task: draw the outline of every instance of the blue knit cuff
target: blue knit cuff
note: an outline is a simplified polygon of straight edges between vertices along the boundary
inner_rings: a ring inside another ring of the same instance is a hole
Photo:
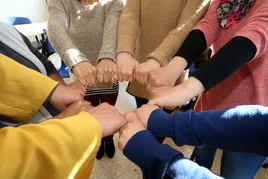
[[[159,137],[168,137],[172,138],[174,133],[173,131],[174,129],[173,121],[172,117],[174,116],[170,115],[161,109],[156,109],[158,110],[153,111],[150,116],[148,122],[147,127],[150,132],[152,132],[153,135]]]

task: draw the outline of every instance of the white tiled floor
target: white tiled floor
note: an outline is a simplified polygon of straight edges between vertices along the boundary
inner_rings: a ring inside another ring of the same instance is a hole
[[[105,156],[100,160],[96,160],[92,174],[90,178],[93,179],[142,179],[142,175],[140,169],[134,164],[127,159],[117,147],[118,134],[115,134],[114,139],[116,147],[116,152],[114,158],[110,159]],[[127,93],[126,94],[125,90],[127,83],[121,83],[119,93],[117,104],[117,108],[122,114],[130,110],[136,109],[135,99]],[[178,147],[174,144],[172,140],[167,139],[163,142],[170,145],[174,148],[179,150],[183,153],[185,157],[190,157],[192,153],[193,147],[186,146],[182,147]],[[212,171],[219,174],[220,162],[222,152],[219,150],[216,155],[213,167],[212,166]],[[268,178],[268,169],[261,169],[258,174],[256,178],[261,179]]]

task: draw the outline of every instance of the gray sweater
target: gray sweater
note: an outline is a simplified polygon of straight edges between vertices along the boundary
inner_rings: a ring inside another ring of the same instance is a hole
[[[70,69],[72,67],[82,60],[88,60],[94,67],[100,59],[106,58],[115,60],[118,23],[123,6],[122,0],[98,0],[100,1],[86,7],[76,0],[49,0],[48,13],[49,11],[48,28],[49,37],[55,49]]]

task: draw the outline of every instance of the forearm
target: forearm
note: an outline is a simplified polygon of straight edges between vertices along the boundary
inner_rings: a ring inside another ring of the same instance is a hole
[[[63,85],[67,85],[66,84],[62,77],[57,73],[56,74],[52,74],[48,76],[55,81],[56,81]]]
[[[187,62],[187,66],[186,69],[188,69],[197,58],[207,49],[207,45],[205,37],[202,31],[198,30],[194,30],[190,32],[190,33],[176,54],[174,58],[174,59],[180,57],[186,61]]]
[[[256,48],[253,42],[250,40],[244,37],[235,37],[232,39],[217,52],[208,62],[198,69],[192,74],[192,76],[199,80],[203,85],[206,91],[213,87],[230,76],[231,75],[241,67],[248,62],[255,56],[256,52]]]
[[[86,56],[79,51],[79,50],[72,41],[72,40],[67,32],[66,21],[67,21],[65,9],[64,9],[62,4],[60,0],[50,0],[48,8],[49,17],[48,18],[48,32],[49,38],[53,46],[62,59],[71,70],[74,65],[75,65],[83,61],[87,61]]]
[[[263,155],[267,155],[268,147],[266,144],[267,131],[268,123],[267,119],[268,115],[268,108],[260,106],[238,106],[229,109],[196,113],[192,111],[182,112],[178,112],[172,115],[169,115],[161,110],[155,110],[151,115],[148,122],[148,129],[156,136],[163,136],[172,138],[177,145],[190,145],[197,146],[203,144],[212,146],[223,149],[234,151],[252,153]]]
[[[35,113],[42,105],[46,99],[58,83],[39,73],[23,66],[9,58],[0,54],[0,70],[2,75],[0,75],[1,86],[0,91],[1,96],[0,101],[1,114],[15,120],[22,121],[26,121],[32,118]]]
[[[124,8],[120,18],[118,31],[118,35],[117,54],[123,52],[127,52],[131,54],[133,56],[135,51],[136,41],[139,33],[140,23],[140,6],[141,0],[128,0],[126,4],[125,8]]]
[[[172,58],[175,54],[176,52],[181,46],[193,27],[194,27],[207,11],[209,4],[210,0],[199,0],[195,1],[187,1],[187,2],[182,12],[178,22],[178,26],[174,29],[169,32],[169,33],[155,51],[148,55],[148,58],[153,58],[159,61],[159,63],[163,66],[167,64]]]
[[[102,45],[98,58],[98,60],[105,59],[110,59],[114,61],[116,60],[116,49],[117,35],[119,20],[121,12],[123,8],[123,2],[120,0],[115,0],[109,9],[108,15],[107,16],[105,20],[103,36]]]

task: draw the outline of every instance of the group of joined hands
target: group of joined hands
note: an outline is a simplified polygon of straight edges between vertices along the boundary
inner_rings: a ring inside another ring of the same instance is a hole
[[[139,131],[146,130],[149,117],[153,111],[161,107],[175,107],[184,104],[188,99],[187,97],[183,98],[183,94],[179,93],[182,97],[174,101],[174,93],[177,93],[178,89],[174,90],[174,84],[180,84],[185,78],[184,70],[187,64],[180,64],[185,62],[180,59],[173,60],[164,67],[160,67],[160,63],[154,59],[150,59],[143,63],[139,64],[137,60],[132,57],[129,53],[120,53],[117,57],[117,64],[113,61],[109,59],[104,59],[100,61],[96,67],[95,67],[88,62],[82,62],[73,67],[72,71],[78,79],[74,82],[66,86],[62,85],[58,85],[51,97],[50,103],[63,112],[53,118],[61,119],[75,115],[82,111],[86,111],[97,119],[102,129],[102,137],[111,135],[119,131],[120,136],[118,145],[121,150],[123,150],[128,141]],[[133,111],[122,114],[113,106],[106,103],[103,103],[96,107],[91,106],[90,102],[84,101],[83,99],[87,88],[97,83],[105,83],[109,82],[114,83],[118,80],[121,81],[131,81],[136,80],[141,84],[145,85],[150,95],[150,99],[149,103]],[[184,87],[180,87],[187,93],[188,89]]]
[[[54,91],[50,99],[50,104],[56,107],[62,111],[60,114],[54,117],[56,119],[62,119],[76,115],[83,111],[88,113],[94,117],[99,123],[102,130],[102,137],[110,136],[119,131],[120,136],[118,145],[119,149],[123,150],[128,141],[138,132],[147,129],[147,125],[149,117],[152,112],[159,108],[155,105],[145,105],[138,109],[134,111],[130,111],[124,114],[122,114],[113,106],[106,103],[101,104],[96,107],[92,106],[90,102],[84,101],[82,96],[74,89],[62,85],[58,85]]]
[[[163,107],[174,107],[185,104],[189,100],[187,97],[183,98],[186,94],[179,96],[180,101],[173,101],[176,93],[173,89],[174,85],[181,84],[188,76],[187,71],[184,70],[187,64],[183,60],[179,59],[175,59],[165,66],[161,67],[160,63],[156,60],[152,58],[143,63],[139,63],[131,54],[124,52],[118,54],[116,63],[112,60],[108,59],[104,59],[100,60],[96,67],[91,64],[87,61],[79,63],[72,68],[72,72],[74,73],[78,80],[68,85],[71,87],[78,90],[85,95],[86,89],[98,83],[116,83],[117,80],[121,82],[123,81],[127,81],[131,82],[135,80],[145,86],[149,94],[150,98],[149,104],[155,105]],[[187,90],[179,92],[182,94],[187,92]]]

